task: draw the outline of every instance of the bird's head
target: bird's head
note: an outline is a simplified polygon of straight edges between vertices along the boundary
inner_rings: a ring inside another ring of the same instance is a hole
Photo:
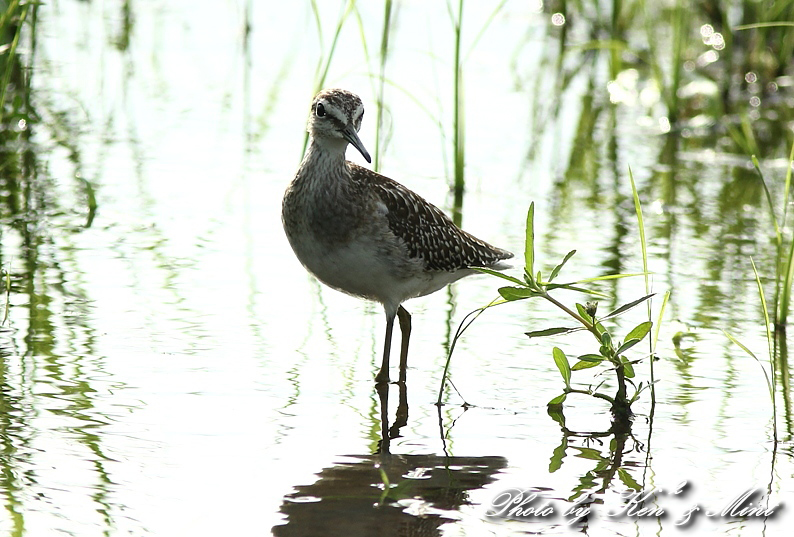
[[[371,162],[371,158],[357,134],[361,126],[364,110],[363,104],[358,96],[348,91],[339,89],[326,89],[317,94],[312,102],[310,116],[308,121],[307,130],[317,143],[329,148],[341,146],[343,150],[347,143],[351,144],[363,155],[367,162]]]

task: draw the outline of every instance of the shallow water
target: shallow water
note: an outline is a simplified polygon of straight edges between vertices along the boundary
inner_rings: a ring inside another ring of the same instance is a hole
[[[779,439],[773,443],[771,404],[761,367],[721,333],[728,329],[767,363],[765,334],[749,256],[769,275],[774,251],[766,201],[746,157],[722,153],[716,143],[660,132],[659,106],[609,105],[604,61],[582,70],[555,99],[554,42],[545,15],[510,1],[474,46],[475,31],[491,12],[467,3],[465,45],[467,195],[463,211],[463,227],[492,243],[522,253],[527,206],[534,201],[538,261],[546,273],[571,249],[578,250],[559,277],[569,280],[643,269],[627,167],[631,166],[645,210],[656,319],[664,292],[672,291],[659,334],[655,407],[644,391],[629,435],[611,432],[608,404],[582,395],[566,400],[564,427],[548,415],[546,404],[564,388],[550,353],[555,344],[572,356],[594,351],[586,334],[529,340],[524,332],[567,324],[558,309],[528,300],[487,310],[457,343],[441,408],[434,405],[452,336],[466,314],[496,298],[499,281],[479,275],[407,304],[414,320],[407,386],[377,393],[372,380],[380,359],[384,322],[380,308],[321,287],[297,263],[281,230],[280,199],[299,162],[317,58],[330,46],[339,6],[323,3],[322,45],[309,6],[229,2],[204,8],[190,2],[129,4],[67,1],[40,7],[33,78],[35,103],[43,121],[32,129],[36,175],[24,211],[3,210],[1,262],[12,277],[10,318],[0,330],[0,531],[9,535],[417,535],[521,535],[525,534],[670,535],[691,506],[718,512],[744,491],[760,490],[767,508],[794,498],[788,370],[777,385]],[[387,68],[386,113],[389,136],[380,169],[448,210],[452,33],[445,5],[400,2]],[[372,152],[375,133],[375,71],[382,7],[361,3],[360,13],[371,57],[363,55],[356,19],[347,20],[325,84],[355,90],[368,107],[360,137]],[[789,512],[758,520],[702,515],[692,525],[699,535],[783,535]],[[491,503],[507,490],[538,491],[555,513],[510,521],[487,515]],[[679,494],[660,492],[655,503],[667,516],[619,515],[621,498],[635,482],[643,491],[675,491],[685,480],[690,486]],[[603,313],[646,294],[642,277],[598,284],[616,298],[600,301]],[[588,521],[572,529],[562,512],[583,498],[595,501]],[[614,322],[621,334],[646,318],[642,306]],[[775,154],[762,162],[768,177],[783,178],[786,163]],[[382,431],[403,416],[388,447],[383,455]],[[81,177],[93,185],[98,209],[92,215]],[[579,386],[610,378],[574,372]],[[637,367],[639,380],[649,380],[647,360]],[[583,296],[560,293],[571,304]]]

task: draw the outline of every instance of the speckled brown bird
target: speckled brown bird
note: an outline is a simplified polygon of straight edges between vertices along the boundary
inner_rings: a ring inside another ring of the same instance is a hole
[[[401,304],[408,299],[430,294],[473,272],[470,267],[506,268],[502,261],[513,257],[510,252],[494,247],[460,229],[442,211],[399,183],[344,159],[347,145],[352,144],[369,163],[370,157],[358,135],[364,111],[360,97],[350,92],[338,89],[320,91],[313,101],[307,127],[311,139],[305,156],[283,199],[282,220],[287,237],[297,257],[307,270],[328,286],[349,294],[383,304],[387,320],[382,366],[376,378],[377,383],[389,382],[389,360],[394,319],[399,318],[402,335],[399,381],[404,383],[411,324],[411,316]]]

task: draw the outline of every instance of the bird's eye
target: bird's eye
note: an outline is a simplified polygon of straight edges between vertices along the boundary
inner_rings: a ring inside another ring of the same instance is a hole
[[[317,117],[325,117],[326,113],[324,105],[322,103],[318,103],[316,107],[316,111],[315,112]]]

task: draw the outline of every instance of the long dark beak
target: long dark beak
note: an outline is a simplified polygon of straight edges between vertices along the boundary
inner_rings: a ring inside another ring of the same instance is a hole
[[[348,124],[342,131],[343,137],[359,151],[368,163],[371,163],[371,158],[369,153],[365,148],[352,124]]]

